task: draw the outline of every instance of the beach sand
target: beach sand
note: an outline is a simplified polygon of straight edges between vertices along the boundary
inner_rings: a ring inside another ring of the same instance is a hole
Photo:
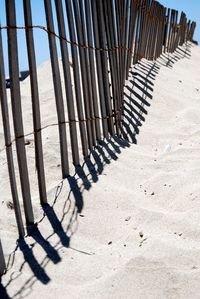
[[[190,44],[179,49],[173,54],[165,54],[156,62],[142,60],[142,62],[131,69],[125,89],[125,112],[123,137],[129,138],[129,143],[123,138],[114,138],[103,142],[92,152],[91,157],[72,177],[61,182],[60,175],[59,144],[57,128],[51,128],[43,131],[44,145],[44,152],[49,205],[42,209],[39,204],[34,163],[33,137],[27,148],[35,217],[39,228],[32,236],[16,243],[17,233],[13,210],[8,207],[8,203],[11,199],[4,150],[0,154],[1,169],[0,174],[1,205],[0,212],[1,239],[9,271],[2,277],[0,298],[60,298],[101,298],[172,299],[200,298],[200,190],[199,186],[200,168],[199,158],[200,146],[200,48]],[[38,72],[41,87],[42,117],[44,125],[55,121],[53,90],[50,86],[49,62],[39,67]],[[30,131],[30,107],[28,77],[22,85],[22,96],[24,100],[25,128]],[[3,146],[2,131],[0,131],[1,147]]]

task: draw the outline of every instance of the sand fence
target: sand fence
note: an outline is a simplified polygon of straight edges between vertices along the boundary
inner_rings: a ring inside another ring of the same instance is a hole
[[[143,0],[102,0],[73,0],[65,1],[65,5],[60,1],[55,1],[55,9],[53,9],[51,0],[44,0],[44,13],[46,20],[46,26],[37,25],[33,24],[31,2],[27,0],[23,0],[24,26],[17,26],[15,0],[5,0],[7,24],[0,27],[0,95],[5,143],[5,147],[10,184],[19,236],[24,237],[26,231],[30,234],[35,222],[32,203],[30,181],[25,137],[34,135],[35,163],[37,171],[38,187],[40,201],[38,204],[44,205],[48,202],[47,194],[45,168],[44,163],[42,131],[51,126],[57,126],[59,138],[61,173],[61,177],[65,178],[70,175],[71,165],[78,166],[100,140],[121,134],[124,104],[124,87],[131,65],[137,63],[143,58],[150,60],[155,60],[164,52],[173,53],[177,47],[193,39],[196,23],[187,20],[185,13],[178,16],[178,10],[168,9],[155,1]],[[36,56],[41,55],[35,50],[34,31],[40,31],[45,32],[48,38],[57,122],[42,127],[40,106],[39,83],[37,72]],[[32,107],[32,120],[33,130],[25,134],[24,129],[20,80],[19,79],[19,54],[17,32],[21,30],[25,32],[26,46],[23,50],[27,52],[30,80],[30,92]],[[12,116],[10,118],[5,76],[2,30],[6,30],[7,38],[10,84],[10,96]],[[2,248],[0,244],[0,274],[2,275],[5,269],[5,265]],[[62,61],[62,69],[64,80],[64,89],[61,80],[61,68],[59,64],[58,45],[60,50]],[[23,203],[23,213],[20,205],[19,188]],[[20,185],[16,179],[16,171],[19,171]],[[16,147],[16,162],[13,156],[13,147]],[[11,125],[14,129],[14,135],[12,139]],[[23,221],[25,217],[26,230]],[[17,162],[18,168],[14,167]]]

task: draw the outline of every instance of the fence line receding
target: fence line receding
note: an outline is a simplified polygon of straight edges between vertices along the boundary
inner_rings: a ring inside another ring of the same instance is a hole
[[[99,140],[121,134],[124,107],[123,103],[124,99],[123,91],[125,82],[128,77],[130,67],[142,59],[155,60],[164,52],[173,53],[177,47],[193,39],[196,23],[188,21],[183,11],[179,18],[177,10],[166,8],[155,0],[55,0],[55,4],[50,0],[41,0],[46,18],[46,26],[34,25],[32,19],[31,0],[23,0],[24,26],[17,26],[16,19],[16,0],[5,0],[7,24],[0,26],[0,95],[5,143],[10,184],[19,236],[24,237],[25,233],[23,218],[25,218],[26,228],[30,228],[34,223],[34,215],[33,211],[26,149],[25,144],[25,137],[32,134],[34,137],[35,161],[37,172],[39,196],[41,205],[47,203],[46,178],[43,149],[42,130],[47,127],[43,127],[40,110],[39,81],[37,75],[36,57],[40,54],[35,50],[34,30],[40,30],[47,33],[55,99],[57,122],[48,126],[58,126],[60,153],[61,173],[62,179],[70,175],[70,162],[76,167],[80,164],[80,147],[84,158],[88,156]],[[33,131],[28,134],[24,133],[21,91],[19,76],[19,56],[17,32],[21,30],[25,31],[26,41],[26,48],[30,77],[30,92],[32,107],[32,115]],[[8,50],[12,116],[10,117],[6,87],[4,60],[2,31],[7,31],[7,44]],[[64,80],[64,90],[62,85],[58,53],[58,40],[60,47]],[[2,274],[5,267],[2,248],[0,242],[0,274]],[[13,158],[13,142],[16,146],[18,170],[15,169]],[[23,214],[20,207],[19,193],[20,188],[23,201]],[[20,185],[18,186],[16,179],[16,171],[19,171]],[[14,139],[11,138],[11,121],[14,127]],[[55,33],[55,23],[56,23],[59,31]],[[67,115],[64,111],[66,105]]]

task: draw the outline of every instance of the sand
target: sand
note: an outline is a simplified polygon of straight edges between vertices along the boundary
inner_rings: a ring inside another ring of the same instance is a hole
[[[49,205],[44,210],[39,206],[35,183],[34,167],[30,168],[32,184],[34,209],[39,228],[33,235],[16,244],[17,234],[13,211],[6,206],[10,196],[4,156],[1,151],[0,189],[2,193],[0,215],[1,238],[9,270],[2,278],[0,294],[0,298],[65,298],[149,298],[155,299],[199,298],[200,290],[200,190],[199,186],[200,168],[199,160],[200,144],[199,136],[200,132],[200,48],[189,44],[186,53],[185,46],[172,55],[165,54],[156,62],[143,61],[138,65],[132,68],[125,89],[125,112],[123,137],[128,137],[129,143],[122,138],[114,138],[99,145],[93,152],[90,159],[68,180],[60,181],[58,145],[57,131],[45,131],[45,155],[47,171]],[[45,109],[45,101],[50,110],[53,104],[52,91],[44,81],[43,94],[44,122],[53,121],[53,117]],[[46,63],[39,67],[38,71],[42,79],[50,64]],[[28,97],[28,80],[22,86],[22,95]],[[25,104],[25,121],[28,125],[29,104]],[[33,143],[28,146],[28,155],[33,155]],[[29,163],[34,165],[34,155]]]

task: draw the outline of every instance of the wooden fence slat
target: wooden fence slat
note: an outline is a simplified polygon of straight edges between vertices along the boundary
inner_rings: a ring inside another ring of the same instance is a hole
[[[120,31],[119,26],[120,28],[119,19],[119,13],[118,15],[119,9],[119,5],[118,0],[114,0],[113,2],[112,0],[112,13],[114,17],[113,18],[113,23],[115,30],[116,31],[114,35],[115,37],[115,47],[118,48],[117,53],[117,57],[118,71],[118,75],[119,93],[119,99],[118,108],[120,107],[121,95],[121,62],[120,41]]]
[[[11,98],[12,108],[14,127],[16,142],[17,154],[19,169],[21,186],[24,205],[25,214],[26,222],[27,226],[33,225],[34,221],[33,211],[32,206],[31,199],[29,178],[28,173],[26,153],[25,147],[24,136],[23,124],[22,117],[21,100],[19,78],[18,52],[17,42],[17,38],[16,29],[12,28],[7,31],[8,39],[9,68],[11,84]],[[6,9],[7,25],[10,27],[16,27],[15,2],[14,0],[5,0]]]
[[[121,112],[121,97],[122,95],[121,84],[120,53],[119,37],[118,30],[118,23],[116,6],[117,4],[115,0],[113,1],[108,1],[104,0],[104,6],[105,24],[105,26],[107,22],[107,39],[110,44],[109,48],[110,47],[117,50],[109,52],[110,78],[111,76],[112,99],[112,108],[114,112],[115,128],[116,133],[119,137],[121,134],[121,122],[120,118]]]
[[[146,7],[145,7],[146,5],[145,0],[143,0],[142,4],[141,4],[144,8],[141,9],[141,18],[140,33],[139,50],[139,57],[141,60],[144,56],[144,46],[145,40],[146,26]]]
[[[171,33],[172,19],[172,11],[173,10],[169,9],[169,27],[168,31],[167,44],[167,50],[168,54],[170,50],[170,43]]]
[[[163,26],[162,27],[163,23],[163,15],[162,6],[160,5],[158,6],[159,10],[158,12],[159,18],[159,26],[158,35],[159,33],[158,38],[158,43],[157,54],[157,58],[159,57],[162,49],[163,36],[162,32]]]
[[[131,1],[129,0],[127,0],[123,2],[123,8],[122,13],[123,11],[122,18],[122,48],[123,46],[122,55],[122,60],[123,66],[122,73],[122,86],[121,105],[121,111],[120,116],[122,121],[122,116],[124,113],[124,96],[123,91],[125,83],[127,70],[126,68],[127,66],[128,50],[127,52],[128,44],[128,40],[130,28],[130,9]]]
[[[165,33],[166,25],[165,27],[166,23],[166,15],[167,11],[166,7],[162,7],[162,34],[161,38],[160,51],[160,55],[161,55],[163,51],[164,53],[165,43]]]
[[[175,51],[178,46],[180,37],[180,20],[178,24],[178,10],[177,12],[177,22],[176,26],[177,26],[176,31],[176,35],[174,49]]]
[[[122,55],[123,66],[122,73],[122,83],[121,102],[120,116],[120,120],[122,123],[124,112],[124,94],[123,92],[125,84],[127,69],[126,70],[127,65],[128,51],[127,52],[128,44],[128,38],[130,27],[130,0],[126,0],[123,4],[123,8],[122,23],[123,23],[122,30],[122,48],[123,46]]]
[[[80,66],[81,72],[82,86],[84,105],[85,111],[85,115],[87,120],[86,125],[87,123],[88,142],[88,146],[91,151],[95,142],[94,138],[94,134],[92,118],[91,111],[89,103],[89,94],[87,76],[86,68],[85,53],[83,47],[79,47],[78,49],[80,58]],[[80,22],[79,14],[78,9],[76,5],[74,7],[74,4],[78,4],[76,3],[77,2],[69,0],[71,1],[66,1],[66,4],[68,16],[69,19],[69,15],[76,26],[77,34],[77,40],[79,44],[83,45],[83,41],[82,30]],[[72,10],[73,9],[74,14],[73,16]],[[75,42],[75,40],[72,41]],[[72,5],[73,2],[73,6]]]
[[[178,13],[179,12],[175,11],[174,16],[174,20],[173,33],[172,48],[172,52],[176,51],[175,50],[175,43],[177,31],[177,19]]]
[[[73,73],[75,88],[75,94],[77,109],[78,114],[79,124],[81,139],[82,144],[83,156],[86,157],[88,156],[88,145],[89,141],[88,140],[91,136],[91,128],[89,120],[86,119],[86,128],[85,129],[84,115],[84,111],[82,101],[82,96],[80,78],[80,74],[78,56],[78,50],[76,45],[72,44],[71,47],[72,57]],[[68,20],[70,39],[72,43],[74,42],[76,41],[76,37],[75,28],[72,12],[71,0],[70,1],[66,1],[66,9]],[[87,127],[87,135],[86,133],[86,129]]]
[[[119,90],[119,98],[118,111],[119,111],[117,116],[119,125],[119,129],[121,133],[121,125],[122,127],[121,117],[122,99],[124,95],[123,94],[123,63],[122,46],[123,48],[122,41],[122,11],[123,9],[121,1],[117,0],[114,1],[115,6],[116,24],[116,29],[117,43],[117,47],[119,47],[118,51],[118,55],[119,61],[118,59],[119,67]]]
[[[127,69],[128,51],[126,50],[129,46],[128,41],[129,43],[129,37],[131,28],[130,25],[131,14],[130,10],[131,4],[131,0],[127,0],[127,3],[125,7],[125,20],[124,37],[124,49],[125,47],[124,54],[124,83],[125,85],[126,75],[128,71]]]
[[[151,1],[149,0],[148,7],[147,21],[147,25],[145,26],[147,26],[146,39],[146,43],[145,48],[144,55],[146,59],[149,59],[149,47],[151,35],[150,36],[152,24],[150,17],[151,11]]]
[[[92,117],[91,123],[93,139],[93,144],[95,147],[97,139],[97,138],[95,114],[94,101],[92,90],[92,81],[95,80],[95,76],[93,79],[91,76],[90,62],[89,58],[88,41],[87,32],[85,16],[86,10],[82,0],[77,1],[79,2],[74,1],[75,5],[75,10],[80,12],[79,13],[79,22],[81,27],[80,34],[81,32],[82,43],[85,47],[84,50],[85,64],[86,74],[88,93],[89,106],[90,114],[91,119]],[[75,13],[75,18],[77,17]]]
[[[160,6],[161,5],[157,4],[157,19],[158,17],[157,24],[157,33],[156,38],[155,53],[155,61],[159,56],[159,50],[161,35],[160,20],[161,16],[160,15]]]
[[[136,10],[137,8],[137,16],[136,25],[135,34],[134,49],[133,64],[136,64],[138,59],[138,46],[139,32],[140,16],[140,10],[137,6]],[[140,0],[138,0],[138,4],[140,4]]]
[[[119,72],[117,61],[117,55],[116,51],[109,51],[108,54],[109,63],[110,69],[110,73],[112,92],[112,102],[114,112],[115,122],[115,129],[118,136],[119,134],[118,113],[119,109],[119,84],[118,80]],[[105,22],[105,32],[107,39],[108,48],[114,48],[116,44],[114,38],[115,34],[113,20],[112,15],[112,11],[111,2],[109,1],[104,0],[103,3]]]
[[[159,31],[158,20],[159,16],[159,12],[158,3],[156,3],[155,10],[155,18],[156,16],[155,23],[155,36],[154,45],[153,60],[156,60],[157,58],[157,51],[158,45]]]
[[[12,145],[10,129],[10,123],[9,119],[8,106],[6,88],[5,74],[4,65],[4,61],[2,43],[2,38],[1,29],[0,31],[0,62],[1,60],[0,67],[0,95],[1,107],[3,124],[4,132],[4,136],[5,142],[8,168],[10,183],[11,190],[14,208],[15,216],[17,224],[19,236],[22,237],[25,235],[23,223],[20,206],[19,202],[18,193],[15,174],[14,163],[13,158]]]
[[[148,58],[149,60],[153,60],[153,51],[154,41],[155,43],[154,38],[154,33],[155,23],[154,14],[155,2],[152,2],[150,8],[150,16],[152,19],[149,30],[149,37],[148,42],[149,40],[148,51]]]
[[[74,99],[73,95],[71,78],[70,67],[69,57],[67,45],[63,39],[60,39],[61,52],[62,58],[63,69],[65,85],[66,96],[68,113],[69,122],[70,134],[72,148],[72,152],[73,162],[75,166],[79,165],[79,156],[78,145],[77,132],[75,118],[76,120],[75,114]],[[66,33],[64,19],[62,1],[57,1],[55,2],[56,6],[56,10],[58,23],[59,32],[60,36],[61,36],[66,39]]]
[[[97,140],[100,140],[101,138],[101,131],[100,126],[98,102],[97,93],[96,70],[95,72],[95,59],[94,50],[93,50],[90,48],[89,48],[88,52],[89,57],[89,61],[91,74],[92,94],[94,107],[94,112],[95,120],[96,132]],[[88,45],[89,47],[93,47],[94,46],[92,33],[93,34],[92,28],[91,11],[90,1],[89,0],[85,0],[85,11],[86,15],[87,33]],[[82,0],[78,1],[81,2]]]
[[[180,26],[180,38],[179,45],[182,46],[184,42],[185,32],[185,25],[186,17],[184,13],[182,11],[181,15]]]
[[[171,10],[171,26],[170,31],[169,46],[169,51],[167,52],[172,53],[172,46],[173,36],[173,32],[174,22],[175,10]]]
[[[152,9],[152,1],[149,0],[148,13],[148,17],[147,34],[147,40],[145,52],[145,57],[146,59],[150,59],[150,49],[152,34],[153,23],[151,19]]]
[[[55,96],[57,112],[57,114],[59,125],[60,150],[61,154],[62,175],[63,177],[64,178],[69,175],[69,171],[68,152],[66,132],[65,118],[64,109],[63,96],[61,82],[59,66],[58,61],[58,57],[56,45],[55,36],[51,34],[48,34],[49,45],[51,62],[53,76],[53,80]],[[54,27],[52,9],[51,0],[44,0],[46,17],[47,27],[49,31],[54,32]],[[77,164],[78,162],[78,156],[76,162]]]
[[[104,92],[106,109],[106,113],[108,117],[108,127],[110,135],[113,136],[114,134],[114,129],[112,113],[111,98],[109,83],[108,68],[108,61],[107,52],[103,51],[101,51],[101,56],[102,74],[103,78]],[[105,49],[107,44],[105,31],[105,27],[103,11],[103,5],[102,1],[96,1],[97,7],[96,5],[97,10],[98,26],[99,37],[100,47]]]
[[[105,138],[108,138],[109,137],[108,132],[108,123],[106,117],[107,117],[105,100],[103,82],[102,67],[101,60],[101,56],[100,51],[95,51],[96,56],[97,72],[98,84],[99,88],[100,102],[101,113],[103,130],[103,134]],[[96,48],[100,48],[99,36],[98,27],[97,17],[96,0],[95,0],[91,2],[92,6],[92,14],[93,26],[94,40],[94,44]]]
[[[154,38],[153,53],[153,60],[156,60],[157,58],[157,49],[159,34],[159,28],[158,24],[159,12],[158,3],[155,3],[155,18],[156,16],[155,22],[154,35],[155,33]]]
[[[196,22],[192,22],[191,26],[190,39],[191,43],[193,40],[194,34],[196,26]]]
[[[190,19],[187,23],[186,36],[186,43],[189,39],[189,33],[191,21]]]
[[[121,88],[121,60],[120,51],[118,50],[116,51],[115,52],[115,60],[117,75],[117,79],[116,77],[117,83],[117,87],[118,87],[116,91],[117,95],[116,100],[116,111],[118,112],[117,115],[116,119],[118,127],[119,134],[121,134],[122,129],[122,125],[119,112],[120,112],[121,106],[121,99],[122,95]],[[118,48],[120,46],[119,35],[119,27],[118,10],[116,9],[116,5],[117,5],[116,1],[111,1],[111,11],[112,19],[113,31],[112,33],[114,37],[114,48]]]
[[[166,22],[165,27],[165,31],[164,46],[164,54],[166,52],[167,48],[167,40],[169,27],[169,23],[170,9],[167,9]]]
[[[37,169],[40,200],[41,204],[47,203],[46,185],[45,180],[45,176],[43,156],[42,141],[41,123],[40,110],[39,99],[38,84],[36,68],[35,47],[34,48],[33,30],[31,29],[32,23],[32,17],[30,0],[23,0],[24,10],[25,26],[30,28],[26,30],[26,36],[28,56],[29,67],[30,73],[31,95],[32,102],[33,120],[34,133],[35,147],[36,169]]]
[[[139,32],[138,47],[137,52],[138,50],[138,60],[141,60],[142,56],[142,47],[143,43],[142,40],[143,42],[144,26],[144,10],[143,8],[145,0],[141,0],[141,4],[140,4],[141,6],[139,12],[140,10],[140,17]]]
[[[131,61],[133,56],[132,52],[133,52],[134,41],[135,31],[136,13],[136,2],[135,4],[134,0],[131,0],[130,13],[130,29],[129,33],[128,48],[131,50],[128,52],[127,65],[126,79],[128,79],[129,68],[131,67]]]
[[[83,94],[85,109],[86,119],[88,119],[88,123],[90,127],[90,135],[88,140],[89,142],[89,149],[92,150],[94,145],[95,145],[95,127],[94,120],[93,107],[91,104],[91,100],[89,86],[88,74],[87,69],[88,69],[87,62],[87,55],[86,51],[83,47],[79,47],[80,66],[81,70],[82,78],[82,84]],[[74,15],[74,21],[76,26],[77,40],[79,44],[84,45],[84,39],[82,27],[80,14],[79,10],[78,3],[76,0],[72,0]]]

